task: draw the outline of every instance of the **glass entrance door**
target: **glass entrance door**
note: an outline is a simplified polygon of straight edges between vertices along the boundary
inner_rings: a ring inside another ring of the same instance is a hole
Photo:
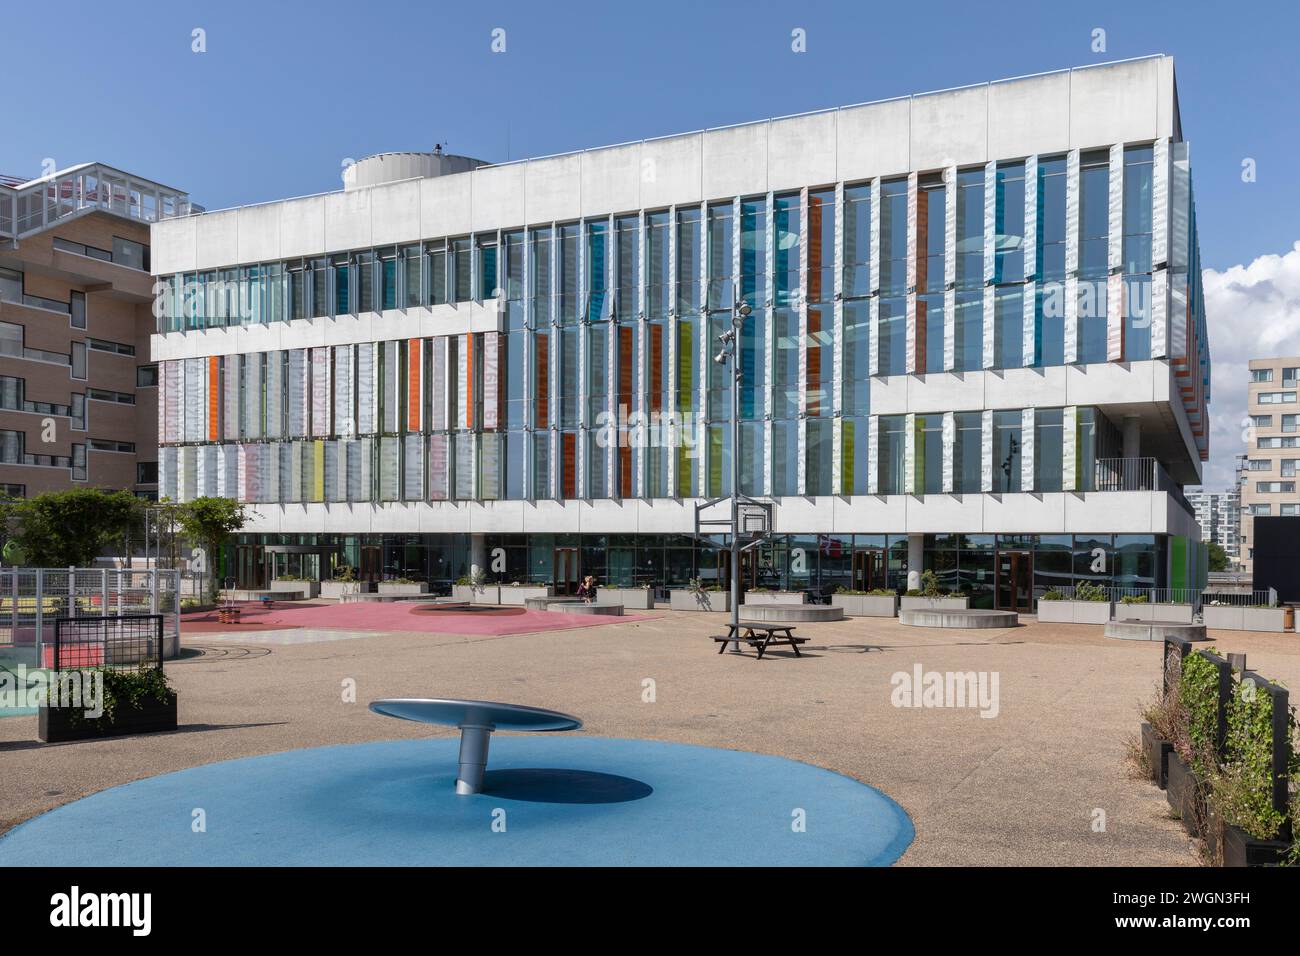
[[[740,552],[740,589],[742,594],[747,590],[757,587],[757,567],[756,552],[751,550]],[[717,584],[721,586],[723,590],[729,591],[731,580],[731,552],[726,550],[717,552]]]
[[[1028,613],[1032,613],[1032,554],[1026,551],[999,551],[997,559],[996,604],[997,609]]]
[[[382,549],[377,546],[361,546],[360,551],[360,566],[358,570],[358,580],[364,582],[376,582],[382,578]]]
[[[871,550],[858,550],[853,553],[852,580],[852,590],[867,591],[886,588],[887,570],[884,551]]]
[[[248,590],[260,590],[266,586],[265,561],[265,551],[261,545],[237,545],[235,559],[235,570],[236,588]]]
[[[554,579],[554,587],[557,595],[571,595],[576,594],[580,578],[579,559],[579,552],[577,548],[568,547],[554,548],[553,557]]]

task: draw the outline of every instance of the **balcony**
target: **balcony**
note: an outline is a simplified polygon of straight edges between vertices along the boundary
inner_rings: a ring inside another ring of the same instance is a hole
[[[1153,491],[1166,492],[1190,514],[1195,514],[1195,510],[1185,497],[1180,486],[1171,478],[1163,466],[1155,458],[1102,458],[1095,461],[1092,488],[1082,489],[1101,492],[1116,491]]]

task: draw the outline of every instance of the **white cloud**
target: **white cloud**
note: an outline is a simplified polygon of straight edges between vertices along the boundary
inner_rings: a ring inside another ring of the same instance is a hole
[[[1246,409],[1248,361],[1255,358],[1300,355],[1300,240],[1284,255],[1271,254],[1258,257],[1248,265],[1235,265],[1222,272],[1207,268],[1202,274],[1210,345],[1212,383],[1210,458],[1204,471],[1205,488],[1212,491],[1233,487],[1235,456],[1246,451],[1242,433]]]

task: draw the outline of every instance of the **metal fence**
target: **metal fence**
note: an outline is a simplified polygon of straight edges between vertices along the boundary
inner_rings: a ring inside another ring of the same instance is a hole
[[[1206,604],[1238,606],[1277,606],[1277,593],[1274,589],[1251,591],[1214,591],[1189,588],[1156,588],[1099,586],[1107,601],[1120,604],[1126,596],[1131,599],[1145,599],[1145,603],[1157,604],[1187,604],[1198,610]],[[1078,586],[1062,586],[1057,588],[1068,599],[1073,598]]]
[[[111,667],[117,669],[148,670],[162,668],[164,655],[164,614],[131,614],[118,616],[59,618],[55,621],[53,642],[43,645],[41,665],[57,671],[98,667]]]
[[[62,618],[114,618],[141,614],[161,616],[163,655],[172,656],[179,647],[180,617],[179,572],[175,570],[137,570],[93,568],[42,569],[34,568],[0,568],[0,649],[10,653],[21,651],[33,653],[44,666],[48,648],[53,646],[57,621]]]

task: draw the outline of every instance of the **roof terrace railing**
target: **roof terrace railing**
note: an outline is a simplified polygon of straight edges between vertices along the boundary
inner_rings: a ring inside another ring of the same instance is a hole
[[[13,185],[0,182],[0,237],[15,240],[42,231],[57,222],[94,211],[101,211],[147,223],[204,211],[202,207],[192,203],[185,193],[98,163],[78,165],[29,182]]]

